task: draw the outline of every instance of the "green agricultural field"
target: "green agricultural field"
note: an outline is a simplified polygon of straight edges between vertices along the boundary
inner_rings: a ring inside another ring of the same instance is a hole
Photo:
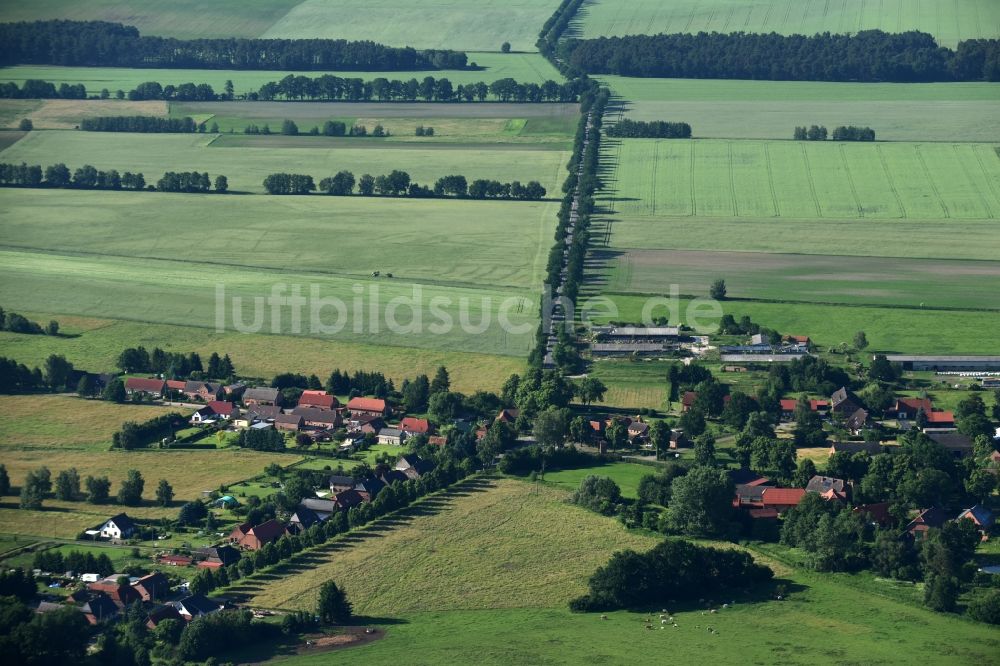
[[[728,217],[979,219],[994,218],[1000,214],[1000,157],[990,144],[792,142],[788,141],[658,140],[626,139],[608,150],[618,161],[616,210],[626,215]]]
[[[178,0],[168,3],[153,3],[143,0],[88,0],[84,3],[73,0],[39,0],[29,3],[8,3],[3,6],[3,21],[68,20],[116,22],[136,26],[143,35],[155,35],[185,39],[219,37],[258,37],[302,0],[214,0],[210,4],[193,0]]]
[[[669,608],[679,627],[647,631],[647,613],[574,614],[565,605],[582,590],[594,564],[604,564],[611,551],[627,547],[641,550],[655,543],[657,538],[624,531],[617,522],[566,504],[567,493],[545,486],[504,479],[489,482],[492,487],[432,498],[428,510],[358,532],[356,539],[309,554],[293,575],[239,584],[235,591],[252,594],[254,605],[311,608],[318,581],[332,579],[344,586],[357,611],[385,630],[385,638],[349,651],[349,656],[372,664],[409,663],[643,663],[673,659],[724,661],[741,659],[770,664],[776,654],[793,654],[812,663],[899,663],[902,649],[921,649],[941,663],[990,662],[1000,643],[989,627],[924,609],[895,584],[842,574],[817,574],[788,567],[763,554],[753,554],[773,568],[790,591],[787,601],[753,601],[738,595],[735,605],[712,616],[711,624],[719,634],[709,634],[701,605]],[[292,653],[275,651],[276,663],[309,665],[329,662],[329,654]]]
[[[870,102],[792,101],[769,101],[691,102],[687,101],[641,102],[627,105],[625,116],[634,120],[668,120],[689,122],[696,138],[790,139],[796,126],[822,125],[832,131],[835,127],[845,125],[869,126],[875,129],[879,141],[974,141],[991,142],[997,139],[995,128],[1000,119],[997,101],[874,101]]]
[[[658,250],[634,249],[621,254],[611,252],[608,291],[653,294],[667,293],[674,284],[681,294],[699,294],[721,274],[726,275],[729,297],[801,301],[942,307],[1000,308],[996,286],[1000,280],[1000,261],[952,261],[803,254]]]
[[[0,300],[7,308],[205,328],[217,331],[302,335],[331,341],[520,356],[526,355],[533,342],[539,289],[554,216],[555,203],[453,201],[326,197],[260,197],[63,191],[5,190],[0,198],[4,240]],[[310,300],[297,322],[289,306],[254,305],[253,298],[269,298],[275,284]],[[501,236],[507,239],[504,253],[478,252]],[[220,242],[190,242],[205,235],[207,219]],[[358,229],[378,229],[378,242]],[[503,314],[514,328],[499,325]],[[385,274],[380,278],[369,277],[374,270]]]
[[[582,37],[591,38],[639,34],[718,32],[744,32],[812,35],[819,32],[846,33],[875,29],[896,33],[917,30],[934,35],[940,45],[954,48],[960,40],[1000,37],[1000,6],[990,0],[941,0],[931,3],[914,0],[886,0],[876,3],[859,0],[844,0],[832,3],[827,0],[681,0],[666,3],[659,0],[597,0],[586,3],[575,23]]]
[[[341,38],[355,40],[371,40],[388,45],[467,50],[500,50],[502,42],[509,42],[515,51],[534,51],[538,34],[542,26],[559,5],[559,0],[444,0],[431,4],[410,2],[406,0],[373,0],[360,7],[347,0],[304,0],[268,29],[262,36],[273,38]]]
[[[841,246],[854,257],[893,257],[923,259],[995,260],[1000,254],[1000,226],[993,220],[950,220],[945,225],[939,220],[874,220],[870,219],[838,220],[834,223],[822,223],[814,219],[673,217],[654,218],[632,215],[610,217],[613,232],[598,240],[601,245],[617,250],[679,250],[780,253],[788,254],[823,255]]]
[[[923,310],[917,308],[775,303],[740,301],[726,301],[721,303],[723,314],[731,314],[737,319],[748,314],[754,322],[787,334],[809,335],[816,344],[829,348],[845,343],[849,345],[855,333],[861,329],[866,332],[870,345],[866,353],[878,352],[916,354],[991,354],[996,352],[996,339],[982,333],[996,329],[999,315],[995,312]],[[595,324],[609,320],[641,321],[642,312],[648,301],[646,297],[610,294],[609,298],[617,309],[615,316],[595,318]],[[715,331],[719,317],[711,314],[711,308],[704,308],[697,312],[687,308],[692,301],[678,298],[677,316],[669,316],[671,321],[700,326],[706,334]],[[670,312],[666,305],[652,309],[652,316],[667,316]],[[720,266],[719,277],[726,275]],[[708,288],[706,284],[704,291],[706,299]]]
[[[624,99],[627,103],[684,101],[689,102],[731,102],[738,101],[773,102],[777,100],[791,102],[877,102],[900,101],[922,102],[939,101],[1000,101],[1000,84],[983,82],[933,83],[868,83],[846,82],[772,81],[706,79],[641,78],[616,76],[601,76],[596,78],[611,89],[615,96]],[[0,75],[9,70],[0,68]]]
[[[232,80],[237,95],[255,92],[265,83],[279,80],[290,74],[314,77],[327,73],[339,76],[369,80],[380,77],[405,80],[424,77],[447,78],[456,85],[483,81],[487,83],[509,77],[523,83],[541,83],[547,80],[563,81],[563,77],[545,58],[536,53],[492,53],[468,52],[469,64],[477,67],[464,70],[432,70],[388,72],[340,71],[212,70],[184,69],[145,69],[90,67],[37,66],[27,65],[0,68],[0,82],[12,81],[21,85],[25,79],[41,79],[55,83],[84,84],[89,95],[97,95],[105,87],[113,94],[118,88],[127,92],[143,82],[156,81],[164,85],[189,82],[210,84],[217,92],[223,91],[226,80]]]
[[[417,354],[410,348],[291,336],[265,335],[247,335],[236,332],[216,333],[213,329],[133,321],[72,317],[61,314],[26,312],[34,320],[47,321],[56,317],[68,336],[56,338],[0,332],[0,354],[31,366],[41,366],[51,353],[62,354],[77,367],[93,371],[114,371],[116,359],[123,349],[142,345],[149,349],[159,346],[169,351],[188,353],[196,350],[204,359],[214,352],[229,353],[240,375],[267,379],[282,372],[295,372],[326,377],[332,369],[382,371],[397,384],[418,374],[432,375],[440,365],[448,367],[454,390],[471,393],[478,389],[497,391],[509,374],[523,372],[524,362],[521,358],[480,353],[422,350]]]
[[[561,179],[568,153],[556,146],[554,150],[520,150],[515,146],[485,152],[455,144],[450,150],[421,149],[419,145],[381,142],[377,150],[354,146],[378,139],[364,138],[332,140],[326,137],[272,137],[247,137],[260,140],[248,144],[236,136],[203,134],[145,134],[68,131],[33,132],[0,153],[0,161],[47,165],[62,162],[74,168],[86,163],[101,168],[145,173],[148,182],[153,183],[166,171],[208,171],[211,175],[226,174],[230,190],[264,193],[263,180],[269,174],[277,172],[307,173],[317,181],[345,168],[359,177],[365,173],[386,174],[395,169],[407,171],[416,182],[431,185],[441,176],[456,173],[464,174],[469,181],[480,178],[527,182],[535,179],[554,193]],[[293,146],[287,146],[286,138],[295,139]]]

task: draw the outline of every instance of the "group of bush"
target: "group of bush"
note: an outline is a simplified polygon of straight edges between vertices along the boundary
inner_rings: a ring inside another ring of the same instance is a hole
[[[833,141],[855,141],[870,142],[875,141],[875,132],[871,127],[839,126],[834,129],[832,137]],[[811,141],[825,141],[828,137],[828,129],[824,126],[813,125],[808,128],[796,126],[793,135],[794,140]]]

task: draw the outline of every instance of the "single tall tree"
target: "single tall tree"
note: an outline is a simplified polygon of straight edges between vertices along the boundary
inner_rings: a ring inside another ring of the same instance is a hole
[[[317,614],[323,623],[332,624],[343,624],[349,621],[352,615],[352,606],[343,590],[338,587],[334,581],[326,581],[321,585],[317,607]]]

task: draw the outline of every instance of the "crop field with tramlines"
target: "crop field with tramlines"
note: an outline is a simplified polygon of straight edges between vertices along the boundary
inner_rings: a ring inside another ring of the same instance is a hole
[[[618,161],[616,209],[624,215],[728,217],[779,217],[833,219],[856,218],[897,219],[992,219],[1000,215],[1000,156],[992,145],[948,143],[886,143],[852,144],[828,142],[692,140],[625,140],[609,149]]]
[[[668,2],[658,0],[594,0],[585,4],[575,23],[578,33],[587,38],[641,34],[719,32],[744,32],[812,35],[819,32],[848,33],[871,29],[898,32],[917,30],[934,35],[940,45],[953,47],[961,40],[997,37],[1000,33],[1000,5],[992,0],[682,0]]]

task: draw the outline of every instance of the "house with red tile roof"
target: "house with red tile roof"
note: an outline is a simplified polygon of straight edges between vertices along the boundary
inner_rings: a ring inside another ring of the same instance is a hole
[[[306,390],[301,395],[298,402],[298,407],[305,407],[326,410],[335,410],[340,404],[336,396],[330,395],[325,391],[311,390]]]
[[[761,496],[761,508],[769,509],[774,509],[780,513],[799,504],[806,494],[806,490],[801,488],[783,488],[769,487],[764,489]]]
[[[141,394],[146,394],[156,398],[162,397],[166,391],[166,382],[161,379],[131,377],[125,380],[125,390],[128,395]]]
[[[955,421],[953,412],[949,411],[931,411],[926,413],[927,423],[924,430],[933,429],[949,429],[955,427]]]
[[[940,529],[948,520],[947,514],[943,509],[936,507],[932,507],[922,511],[906,526],[905,531],[918,541],[925,539],[930,529]]]
[[[411,417],[405,417],[402,420],[398,429],[410,435],[423,434],[428,434],[430,431],[430,422],[426,419]]]
[[[382,417],[388,416],[390,412],[387,402],[384,400],[375,398],[355,397],[348,402],[347,407],[352,416],[359,416],[364,415]]]
[[[250,550],[259,550],[269,543],[276,541],[285,534],[286,528],[283,522],[272,519],[251,528],[248,522],[238,526],[231,532],[229,537],[230,541]]]
[[[933,405],[931,400],[927,398],[918,398],[904,397],[902,398],[897,398],[893,406],[890,411],[897,419],[904,420],[912,420],[916,418],[918,412],[922,410],[925,415],[932,413],[933,409]]]

